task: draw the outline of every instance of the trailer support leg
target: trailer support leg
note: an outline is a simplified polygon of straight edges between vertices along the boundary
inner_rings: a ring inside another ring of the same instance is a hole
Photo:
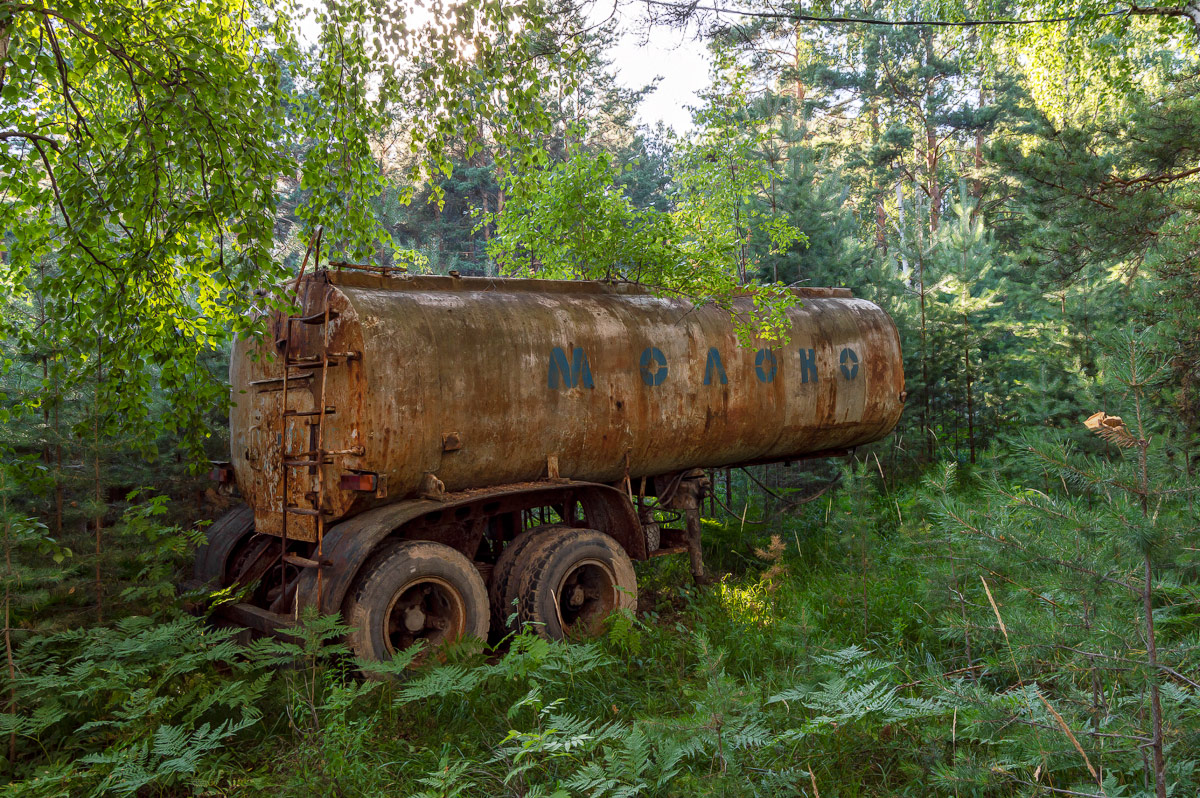
[[[712,581],[707,572],[704,564],[701,537],[700,512],[698,506],[685,510],[686,530],[686,543],[690,560],[691,570],[694,582],[698,585],[708,584]]]
[[[701,510],[703,499],[711,489],[711,483],[703,469],[693,469],[678,476],[674,482],[675,487],[664,502],[667,507],[683,511],[686,524],[686,544],[688,551],[693,579],[698,586],[712,581],[704,565],[701,538]]]

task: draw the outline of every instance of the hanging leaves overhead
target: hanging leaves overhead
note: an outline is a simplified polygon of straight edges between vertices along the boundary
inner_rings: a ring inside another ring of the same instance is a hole
[[[304,196],[297,214],[306,234],[327,225],[326,240],[347,256],[368,257],[391,246],[368,206],[385,188],[386,156],[371,145],[389,127],[405,131],[415,180],[452,171],[446,141],[486,116],[509,162],[536,160],[539,148],[523,146],[547,124],[539,100],[548,84],[570,89],[571,64],[583,54],[558,38],[553,18],[538,5],[500,2],[434,3],[424,14],[362,2],[330,2],[319,16],[320,38],[312,60],[300,54],[291,4],[240,0],[169,0],[148,5],[129,0],[73,1],[58,5],[0,3],[0,182],[4,264],[0,286],[17,312],[5,314],[2,333],[22,351],[50,341],[56,392],[93,381],[108,432],[134,432],[150,447],[154,428],[180,436],[196,454],[207,431],[205,412],[223,402],[226,389],[200,363],[205,353],[222,348],[234,335],[254,334],[254,310],[275,302],[273,288],[287,276],[276,251],[277,181],[300,170]],[[159,389],[173,411],[154,417],[151,407]]]
[[[25,324],[20,316],[6,313],[5,333],[30,341],[53,339],[57,348],[53,356],[67,385],[102,373],[100,398],[112,426],[133,427],[149,417],[151,383],[159,382],[180,411],[166,422],[175,431],[194,423],[219,389],[196,379],[199,353],[245,327],[241,311],[250,288],[278,274],[271,257],[274,228],[274,180],[285,164],[279,143],[284,127],[272,55],[290,46],[286,16],[249,3],[172,0],[150,6],[123,0],[0,6],[0,29],[7,45],[0,110],[0,190],[8,199],[0,208],[0,224],[10,234],[4,243],[3,289],[19,305],[35,291],[46,307],[46,324]]]

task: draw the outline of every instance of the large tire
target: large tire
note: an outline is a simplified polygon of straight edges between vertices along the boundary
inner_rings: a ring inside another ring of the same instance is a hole
[[[636,575],[630,558],[613,538],[596,530],[559,528],[540,536],[522,552],[523,563],[518,568],[519,618],[522,624],[529,623],[544,637],[557,640],[594,634],[604,619],[612,612],[619,609],[636,610]]]
[[[491,604],[491,628],[494,633],[501,636],[513,631],[514,624],[509,624],[509,618],[513,616],[515,611],[514,605],[519,595],[518,591],[520,572],[526,560],[521,556],[531,544],[550,530],[570,529],[560,525],[547,524],[533,527],[521,533],[505,546],[493,568],[489,593]]]
[[[254,534],[254,517],[252,509],[248,505],[242,504],[229,511],[209,526],[205,533],[205,541],[197,548],[193,568],[193,579],[201,583],[217,586],[227,584],[225,580],[228,562],[235,550]]]
[[[365,565],[343,606],[346,621],[353,629],[349,636],[350,647],[362,659],[386,661],[405,648],[422,640],[431,649],[464,637],[487,639],[489,620],[487,589],[477,569],[464,555],[446,545],[425,541],[399,541],[387,545]]]

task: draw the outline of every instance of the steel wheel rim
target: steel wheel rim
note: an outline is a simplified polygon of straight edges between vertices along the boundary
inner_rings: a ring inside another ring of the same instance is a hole
[[[587,632],[612,612],[617,607],[617,577],[610,564],[595,558],[579,560],[563,575],[554,594],[557,616],[564,635],[568,634],[578,629]]]
[[[461,592],[445,579],[435,576],[425,576],[410,581],[397,590],[389,604],[384,617],[384,635],[387,652],[392,656],[424,639],[427,650],[438,646],[445,642],[459,639],[465,634],[467,619],[466,604]]]

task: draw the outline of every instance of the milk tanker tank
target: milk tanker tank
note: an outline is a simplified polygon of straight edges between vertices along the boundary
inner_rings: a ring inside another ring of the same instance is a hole
[[[586,630],[614,609],[636,604],[634,561],[690,549],[698,566],[698,502],[708,484],[701,469],[837,455],[889,434],[901,414],[905,391],[896,326],[880,308],[839,288],[797,288],[787,343],[741,344],[728,309],[659,296],[629,284],[386,274],[349,268],[321,271],[294,284],[301,313],[268,317],[266,335],[237,343],[232,360],[231,460],[215,471],[246,503],[214,524],[196,562],[196,579],[213,586],[243,585],[248,594],[224,613],[258,631],[285,632],[306,606],[344,615],[355,652],[365,658],[385,659],[411,644],[502,633],[514,617],[553,637]],[[738,297],[733,312],[749,312],[751,299]]]

